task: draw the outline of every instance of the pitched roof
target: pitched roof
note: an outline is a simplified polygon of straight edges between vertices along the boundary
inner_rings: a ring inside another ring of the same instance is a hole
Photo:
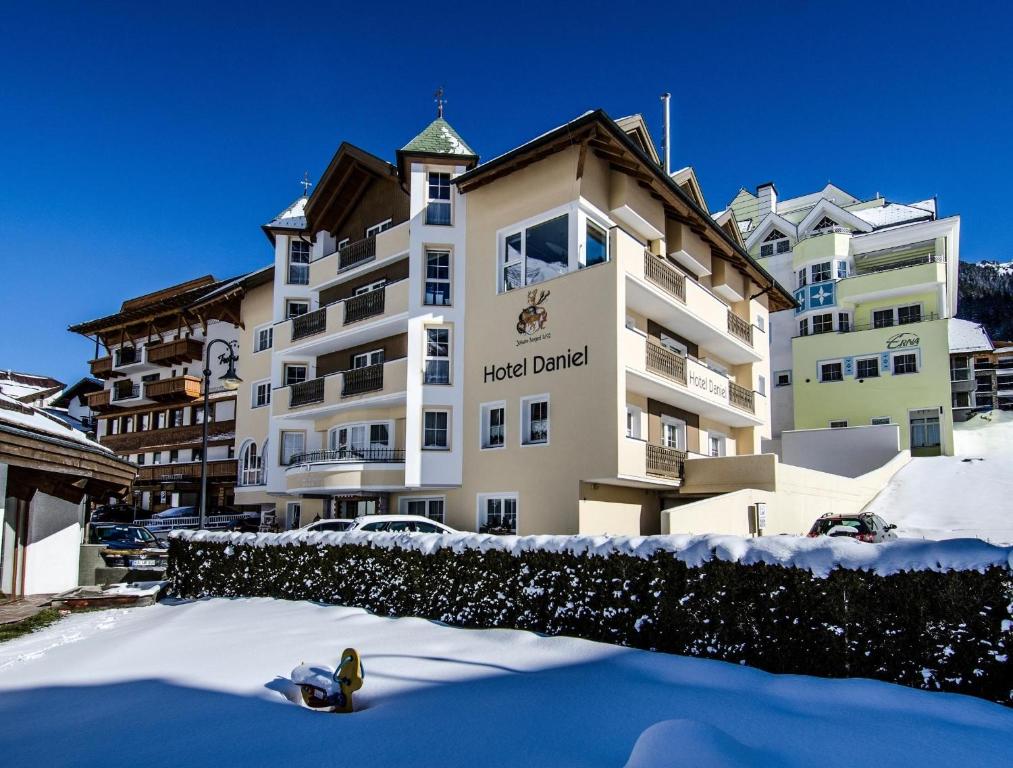
[[[476,153],[467,145],[461,137],[444,118],[440,117],[429,124],[426,128],[403,147],[400,152],[412,153],[445,155],[455,155],[469,157],[477,157]]]
[[[950,353],[993,350],[993,346],[986,331],[980,324],[966,320],[954,318],[949,318],[947,326],[949,347]]]
[[[308,196],[301,196],[269,222],[264,225],[265,228],[289,229],[302,230],[306,228],[305,206],[308,200]]]

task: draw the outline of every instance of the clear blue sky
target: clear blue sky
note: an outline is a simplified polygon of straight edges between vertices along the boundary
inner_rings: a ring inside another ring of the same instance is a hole
[[[712,210],[722,209],[740,187],[774,179],[782,196],[808,193],[830,180],[856,195],[911,201],[938,195],[942,214],[961,214],[963,259],[1011,259],[1006,182],[1011,176],[1013,65],[1010,13],[999,4],[767,2],[725,3],[537,2],[395,5],[390,3],[53,3],[5,2],[0,27],[0,256],[5,327],[0,339],[0,366],[74,380],[85,372],[92,346],[65,331],[67,325],[115,311],[123,299],[206,273],[224,277],[266,264],[272,253],[259,227],[298,195],[304,170],[315,181],[343,139],[388,159],[435,115],[431,92],[442,83],[448,92],[447,119],[484,158],[492,157],[590,108],[601,107],[615,117],[642,111],[660,134],[660,92],[673,92],[673,166],[694,165]]]

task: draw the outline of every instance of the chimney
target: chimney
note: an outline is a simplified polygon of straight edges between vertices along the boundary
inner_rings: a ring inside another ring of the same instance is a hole
[[[776,212],[777,202],[777,192],[773,182],[768,182],[757,186],[756,194],[758,201],[758,207],[759,219],[771,212]]]

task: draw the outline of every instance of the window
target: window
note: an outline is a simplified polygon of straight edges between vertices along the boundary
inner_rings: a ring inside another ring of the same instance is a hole
[[[306,314],[309,310],[309,302],[304,300],[290,300],[292,299],[286,301],[286,318],[289,319]]]
[[[807,278],[807,270],[803,268],[797,271],[797,288],[805,287],[808,283]]]
[[[198,462],[203,460],[203,454],[201,449],[196,448],[191,450],[191,462]]]
[[[159,450],[152,453],[152,464],[157,465],[161,464],[161,460],[162,454]]]
[[[270,404],[271,396],[271,389],[270,380],[255,383],[252,388],[252,407],[257,408],[266,406]]]
[[[307,380],[308,366],[304,364],[284,364],[284,386],[291,386],[303,382]]]
[[[873,327],[878,328],[889,327],[894,325],[894,314],[893,309],[887,309],[883,310],[873,310]]]
[[[927,448],[937,448],[940,444],[940,428],[938,412],[934,409],[923,409],[909,412],[910,430],[910,441],[912,449]]]
[[[160,411],[154,414],[154,429],[162,429],[166,427],[166,421],[167,415],[165,411]]]
[[[761,258],[771,257],[774,253],[774,243],[763,243],[761,245],[760,254]]]
[[[146,459],[146,455],[142,453],[136,455],[136,463],[139,467],[145,465]]]
[[[426,345],[424,367],[424,384],[450,384],[450,332],[449,328],[426,328]]]
[[[841,361],[821,363],[819,369],[820,374],[819,379],[822,382],[836,382],[843,381],[843,367]]]
[[[808,319],[803,319],[799,321],[799,332],[800,336],[805,336],[809,335],[809,323]]]
[[[668,416],[662,416],[661,421],[661,444],[666,447],[682,451],[686,451],[686,426],[685,422]]]
[[[661,346],[683,357],[688,357],[688,346],[684,343],[661,331],[658,336],[658,340]]]
[[[271,348],[273,343],[273,326],[266,326],[255,330],[254,349],[254,353],[266,350]]]
[[[708,452],[711,457],[720,457],[726,455],[726,436],[719,434],[708,434]]]
[[[791,248],[789,240],[785,238],[781,240],[776,243],[776,252],[779,254],[787,253]]]
[[[450,174],[445,172],[428,172],[427,196],[426,225],[451,225],[451,189]]]
[[[507,290],[544,281],[568,271],[569,263],[569,214],[564,214],[508,235],[504,239],[501,267],[501,290]]]
[[[893,356],[893,371],[894,375],[909,374],[918,372],[917,361],[917,355],[914,353],[905,353],[901,354],[897,354]]]
[[[449,413],[445,411],[425,410],[423,414],[423,449],[438,450],[445,450],[449,448],[449,435],[448,431]]]
[[[168,427],[177,427],[184,426],[184,414],[183,409],[180,408],[170,409],[168,416]]]
[[[868,358],[861,358],[856,361],[856,377],[860,379],[879,377],[879,357],[870,357]]]
[[[501,448],[505,446],[505,403],[495,403],[483,404],[480,409],[481,431],[481,448],[486,449]]]
[[[340,458],[354,458],[378,461],[385,461],[391,458],[389,450],[391,446],[392,422],[376,422],[374,423],[346,424],[331,430],[329,437],[330,449],[338,452]]]
[[[350,243],[350,238],[346,237],[341,239],[337,242],[336,249],[338,251],[340,251],[347,247]]]
[[[824,230],[830,230],[839,226],[838,224],[828,217],[824,216],[816,225],[813,229],[814,232],[818,233]]]
[[[134,422],[133,417],[129,416],[123,417],[122,428],[122,432],[126,434],[134,431],[133,428]]]
[[[640,408],[630,405],[626,405],[626,436],[630,438],[637,439],[641,439],[641,420],[642,412]]]
[[[149,429],[150,419],[150,414],[146,413],[138,414],[137,421],[137,432],[146,431]]]
[[[446,306],[451,304],[451,256],[449,251],[426,251],[426,274],[424,300],[424,305]]]
[[[282,431],[280,434],[281,449],[280,454],[280,462],[282,466],[287,466],[291,463],[293,458],[305,452],[305,433],[298,431]]]
[[[586,229],[583,259],[581,266],[591,266],[608,261],[607,233],[604,228],[589,220],[586,223]]]
[[[824,313],[826,314],[814,315],[812,318],[812,330],[813,334],[819,334],[831,332],[833,331],[833,313]]]
[[[427,498],[410,497],[406,498],[401,498],[399,502],[399,514],[413,515],[425,517],[440,523],[444,523],[445,501],[444,497]]]
[[[758,377],[757,392],[759,395],[764,396],[766,395],[766,380],[763,375],[759,375]]]
[[[309,279],[311,244],[305,240],[297,239],[291,239],[289,247],[288,284],[308,285]]]
[[[359,353],[352,356],[351,361],[351,365],[352,369],[358,369],[374,365],[378,365],[383,363],[385,359],[385,353],[383,349],[379,349],[364,353]]]
[[[952,392],[952,407],[957,408],[967,408],[971,407],[970,399],[970,392]]]
[[[837,278],[842,279],[848,277],[848,262],[842,260],[837,262]]]
[[[549,440],[549,400],[547,395],[522,399],[522,445],[548,444]]]
[[[372,292],[373,291],[382,289],[386,284],[386,279],[381,279],[358,287],[354,291],[354,295],[357,296]]]
[[[250,441],[242,448],[240,459],[240,484],[245,486],[252,485],[259,485],[263,483],[262,461],[262,457],[258,451],[256,443]]]
[[[849,425],[847,420],[832,420],[828,422],[830,428],[845,428]]]
[[[780,371],[775,373],[775,387],[791,386],[791,371]]]
[[[850,314],[846,312],[840,312],[838,315],[838,332],[850,332]]]
[[[756,318],[756,326],[761,332],[765,332],[765,317],[759,314]]]
[[[290,530],[293,529],[298,528],[301,521],[301,504],[298,502],[289,502],[286,506],[286,529]]]
[[[811,270],[813,283],[823,282],[831,279],[832,275],[832,262],[826,262],[818,264],[812,265]]]
[[[169,451],[169,462],[174,463],[178,462],[179,458],[179,453],[177,449],[173,449]]]
[[[921,321],[921,305],[909,305],[903,306],[897,308],[897,323],[900,325],[918,322]]]
[[[366,238],[372,237],[390,228],[392,224],[392,219],[387,219],[370,227],[366,228],[365,233]]]
[[[889,416],[884,417],[873,417],[870,422],[873,425],[887,425],[891,423],[891,420]]]
[[[479,495],[478,532],[508,535],[514,535],[517,531],[517,499],[515,494],[508,495]]]

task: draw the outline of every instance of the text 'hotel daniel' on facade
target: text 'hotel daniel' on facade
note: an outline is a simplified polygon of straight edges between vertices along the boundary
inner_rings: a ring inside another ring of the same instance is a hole
[[[395,512],[429,515],[462,530],[529,533],[646,533],[659,531],[660,509],[683,502],[685,464],[758,453],[770,434],[768,313],[794,306],[791,297],[747,254],[736,226],[721,226],[708,215],[692,169],[666,173],[640,116],[616,121],[594,110],[484,164],[442,116],[400,150],[393,164],[345,142],[315,187],[263,228],[274,246],[273,279],[245,292],[240,343],[244,383],[238,392],[238,504],[258,506],[290,528],[319,517]],[[735,477],[735,460],[727,458],[727,476]]]

